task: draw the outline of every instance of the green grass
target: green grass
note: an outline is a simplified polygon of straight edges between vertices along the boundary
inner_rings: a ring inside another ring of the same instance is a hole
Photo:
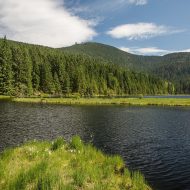
[[[110,98],[101,97],[93,98],[79,98],[75,97],[63,98],[46,98],[48,97],[40,98],[19,98],[4,96],[0,96],[0,100],[9,100],[14,102],[31,103],[54,104],[73,105],[127,105],[146,106],[150,105],[161,106],[190,106],[190,98],[140,98],[142,97],[136,98],[116,98],[118,97]]]
[[[19,102],[38,103],[60,104],[69,105],[136,105],[145,106],[149,105],[166,106],[190,106],[190,99],[186,98],[15,98],[11,101]]]
[[[8,100],[12,98],[9,96],[0,95],[0,100]]]
[[[52,142],[30,142],[14,149],[7,150],[0,155],[0,189],[7,190],[57,190],[123,190],[125,189],[130,190],[151,190],[151,188],[147,185],[143,176],[138,172],[131,172],[126,168],[122,159],[118,156],[107,156],[95,148],[88,144],[84,145],[79,137],[73,137],[70,143],[66,143],[62,138],[60,138]]]

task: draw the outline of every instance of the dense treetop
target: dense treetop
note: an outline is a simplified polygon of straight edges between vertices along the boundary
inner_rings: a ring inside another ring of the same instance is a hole
[[[77,44],[73,46],[67,48],[63,48],[64,52],[65,51],[76,53],[81,53],[89,55],[93,57],[97,57],[102,58],[117,65],[126,67],[132,71],[139,72],[144,72],[166,80],[170,81],[175,84],[175,93],[190,93],[190,53],[176,53],[170,54],[163,56],[143,56],[131,54],[120,50],[111,46],[106,45],[97,43],[85,43],[83,44]]]
[[[61,95],[65,94],[66,95],[73,93],[83,96],[102,95],[147,94],[162,94],[173,93],[174,89],[173,85],[156,77],[153,77],[147,74],[133,72],[124,67],[118,66],[102,58],[97,58],[82,54],[69,52],[51,48],[9,41],[5,38],[0,40],[0,94],[22,96],[46,94]]]

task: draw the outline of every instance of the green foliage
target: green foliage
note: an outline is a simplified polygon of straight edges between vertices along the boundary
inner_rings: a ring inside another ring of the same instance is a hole
[[[21,43],[6,40],[6,38],[0,40],[0,94],[5,95],[15,95],[19,97],[46,94],[57,96],[76,94],[87,97],[98,95],[120,95],[127,94],[131,95],[138,94],[166,94],[170,91],[174,91],[172,85],[165,85],[167,82],[149,75],[141,73],[132,72],[125,68],[118,65],[113,64],[109,60],[101,59],[97,56],[91,57],[87,55],[74,53],[68,53],[68,51],[64,51],[57,49],[48,48],[40,46]]]
[[[46,103],[53,104],[72,105],[132,105],[145,106],[149,105],[164,106],[190,106],[190,100],[189,98],[185,96],[182,98],[142,98],[142,95],[140,95],[135,98],[125,97],[109,97],[85,98],[77,98],[76,96],[72,98],[73,97],[67,98],[35,98],[12,98],[8,97],[0,96],[0,100],[12,101],[16,102],[31,103]]]
[[[41,162],[33,167],[32,167],[27,171],[25,171],[25,169],[22,170],[12,183],[10,183],[9,188],[9,189],[13,189],[17,190],[26,189],[28,183],[33,183],[31,182],[36,181],[36,189],[47,189],[41,187],[50,185],[47,183],[43,185],[43,181],[42,177],[47,167],[47,163],[43,161]]]
[[[84,146],[82,141],[81,140],[79,136],[74,136],[71,141],[70,146],[71,144],[71,148],[73,148],[77,150],[82,150],[83,146]]]
[[[141,190],[143,186],[144,189],[145,187],[145,180],[144,176],[141,175],[140,172],[132,172],[132,184],[135,186],[136,190]]]
[[[0,45],[0,94],[12,95],[13,91],[12,81],[13,79],[12,65],[11,56],[12,58],[11,50],[9,44],[6,39],[6,36],[2,41]]]
[[[83,44],[79,44],[66,48],[62,48],[63,50],[71,53],[89,55],[89,56],[99,58],[100,60],[103,59],[118,65],[126,67],[132,71],[148,73],[155,76],[171,82],[168,86],[168,90],[167,91],[171,94],[175,93],[188,94],[190,93],[190,77],[189,79],[190,73],[190,53],[176,53],[170,54],[163,56],[148,56],[134,55],[120,50],[111,46],[106,45],[97,43],[85,43]],[[142,88],[146,87],[149,85],[142,85]],[[154,93],[158,93],[156,89],[154,89]]]
[[[54,141],[53,141],[52,145],[51,150],[55,151],[56,150],[63,146],[65,143],[64,139],[61,137],[59,137],[59,138]]]
[[[91,190],[97,189],[98,190],[105,190],[109,189],[120,190],[126,189],[131,190],[152,190],[146,183],[143,176],[138,172],[131,172],[126,168],[122,159],[118,156],[107,156],[90,145],[85,145],[79,137],[73,137],[72,141],[67,145],[61,137],[53,142],[53,144],[48,142],[30,142],[14,149],[5,151],[4,153],[0,154],[0,189],[7,190],[26,190],[30,189],[34,190],[38,189],[45,190],[72,190],[76,189]]]
[[[73,175],[74,183],[76,186],[81,187],[84,185],[86,178],[85,172],[83,171],[76,170]]]

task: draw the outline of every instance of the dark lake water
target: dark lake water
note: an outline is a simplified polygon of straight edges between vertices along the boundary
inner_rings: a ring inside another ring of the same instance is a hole
[[[63,136],[68,140],[74,135],[80,135],[82,139],[87,142],[91,142],[97,147],[109,154],[117,154],[121,155],[130,169],[136,170],[140,170],[145,176],[150,185],[156,190],[190,190],[190,108],[176,107],[136,107],[114,106],[75,106],[51,105],[24,104],[20,103],[0,102],[0,151],[3,151],[5,148],[15,146],[28,140],[35,139],[53,139],[59,136]]]

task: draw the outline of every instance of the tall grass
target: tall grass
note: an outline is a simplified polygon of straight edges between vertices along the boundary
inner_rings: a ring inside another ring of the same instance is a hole
[[[0,100],[11,100],[11,97],[9,96],[0,95]]]
[[[73,96],[66,98],[49,98],[45,97],[41,98],[36,97],[32,98],[17,98],[13,97],[3,96],[0,95],[0,100],[7,100],[15,102],[32,103],[50,104],[54,104],[73,105],[129,105],[146,106],[150,105],[161,106],[190,106],[190,98],[148,98],[138,97],[134,98],[126,97],[125,98],[121,97],[115,97],[111,98],[106,97],[86,98],[81,98],[71,97]]]
[[[190,98],[42,98],[44,99],[38,98],[14,98],[11,100],[17,102],[36,103],[40,103],[45,104],[43,103],[54,104],[73,105],[132,105],[145,106],[149,105],[164,106],[190,106]]]
[[[66,143],[61,137],[51,143],[49,142],[30,142],[20,147],[3,152],[0,156],[0,189],[5,190],[72,190],[112,190],[110,189],[117,190],[123,189],[134,190],[150,190],[151,188],[147,185],[143,176],[138,172],[133,173],[126,168],[122,159],[118,156],[109,156],[105,155],[100,151],[90,145],[85,145],[79,137],[73,137],[70,143]]]

